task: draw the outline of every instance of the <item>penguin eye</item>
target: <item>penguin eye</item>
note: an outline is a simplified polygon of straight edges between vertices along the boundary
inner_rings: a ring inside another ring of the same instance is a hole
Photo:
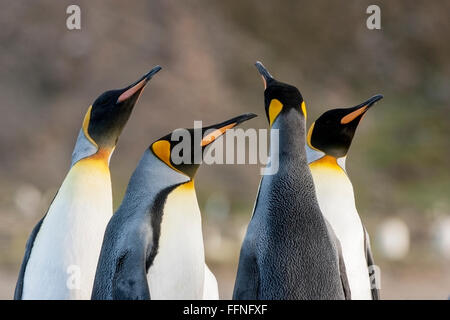
[[[98,97],[94,103],[94,106],[97,107],[102,107],[109,104],[111,100],[111,96],[106,94],[104,94],[99,97],[99,99]]]
[[[98,104],[100,106],[102,106],[107,105],[110,99],[106,97],[107,98],[102,99]]]

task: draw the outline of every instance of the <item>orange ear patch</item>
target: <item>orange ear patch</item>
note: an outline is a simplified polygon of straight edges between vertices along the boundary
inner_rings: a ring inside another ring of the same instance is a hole
[[[349,123],[362,114],[368,109],[368,106],[364,106],[356,110],[345,116],[341,119],[341,124],[347,124]]]
[[[170,167],[172,167],[172,165],[170,161],[170,143],[165,140],[161,140],[156,142],[152,144],[152,150],[156,156]]]
[[[302,101],[301,105],[301,109],[306,120],[307,116],[307,112],[306,105],[305,101]]]
[[[218,129],[208,134],[204,137],[203,138],[201,142],[201,146],[203,147],[211,143],[217,139],[219,137],[224,134],[227,130],[232,128],[237,125],[235,124],[237,123],[233,123]]]
[[[92,104],[88,109],[84,118],[82,126],[82,129],[85,136],[94,146],[98,148],[98,146],[97,144],[88,133],[88,129],[90,121],[92,106]]]
[[[184,175],[186,175],[186,174],[173,166],[170,159],[171,157],[170,142],[166,140],[160,140],[155,142],[154,142],[151,147],[152,150],[155,155],[168,166],[174,170]]]
[[[309,129],[307,134],[306,141],[308,146],[314,150],[319,151],[320,151],[320,150],[316,148],[313,145],[312,147],[311,139],[315,124],[315,122],[314,122]]]
[[[268,112],[269,114],[269,124],[271,127],[273,123],[281,111],[283,107],[283,104],[277,99],[272,99],[270,103]]]

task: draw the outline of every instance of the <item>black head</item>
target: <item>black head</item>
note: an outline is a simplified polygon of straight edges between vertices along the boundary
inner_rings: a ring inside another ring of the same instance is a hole
[[[153,75],[157,73],[162,67],[156,66],[137,81],[125,88],[121,89],[107,91],[98,97],[89,109],[84,120],[83,127],[85,134],[98,148],[110,149],[115,147],[121,132],[130,117],[133,108],[144,88]]]
[[[171,168],[193,179],[203,159],[203,153],[207,146],[214,142],[218,138],[224,134],[227,130],[232,128],[243,122],[256,117],[256,114],[247,113],[215,125],[192,129],[178,129],[154,142],[150,147],[153,154]]]
[[[258,61],[255,65],[262,77],[265,89],[264,94],[266,115],[271,126],[280,113],[286,112],[290,109],[294,109],[298,111],[300,115],[306,118],[306,106],[301,94],[297,88],[291,85],[280,82],[274,79],[265,67]]]
[[[348,108],[333,109],[328,111],[323,114],[313,123],[308,132],[307,143],[313,148],[323,152],[328,155],[338,158],[342,157],[346,155],[350,146],[357,127],[367,110],[384,97],[381,95],[377,95],[354,107]]]

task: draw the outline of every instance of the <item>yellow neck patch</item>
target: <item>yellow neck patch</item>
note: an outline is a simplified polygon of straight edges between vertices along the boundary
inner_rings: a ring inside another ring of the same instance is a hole
[[[87,158],[90,159],[95,160],[99,160],[103,162],[108,166],[108,163],[110,156],[114,149],[106,148],[99,148],[97,152],[93,155]]]
[[[88,109],[88,110],[84,118],[82,126],[82,129],[85,136],[94,146],[98,148],[98,146],[97,144],[88,133],[88,129],[90,121],[92,106],[92,104]]]
[[[277,99],[272,99],[269,106],[269,122],[270,126],[272,126],[276,118],[279,114],[281,111],[283,107],[283,104]]]
[[[72,167],[78,171],[80,170],[91,175],[97,173],[101,173],[110,174],[108,163],[109,153],[105,152],[98,152],[90,157],[84,158],[77,162],[76,164]]]
[[[194,181],[195,180],[192,180],[188,182],[183,184],[176,188],[177,191],[186,192],[191,192],[194,188],[195,190]]]
[[[318,169],[327,169],[341,173],[347,174],[345,172],[339,165],[336,158],[328,155],[325,155],[325,156],[309,164],[311,170]]]

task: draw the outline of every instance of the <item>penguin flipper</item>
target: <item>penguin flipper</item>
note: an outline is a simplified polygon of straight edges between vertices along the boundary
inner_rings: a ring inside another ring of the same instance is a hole
[[[366,228],[364,227],[363,226],[364,232],[364,241],[366,258],[369,271],[369,276],[371,288],[372,295],[372,299],[375,300],[380,300],[380,295],[379,274],[377,274],[377,269],[376,267],[371,249],[370,242],[370,238]]]
[[[339,257],[339,268],[342,286],[343,286],[344,294],[346,300],[351,300],[351,292],[349,284],[344,261],[342,252],[342,248],[339,240],[336,236],[335,238],[336,242],[337,249],[338,247]]]
[[[21,266],[14,294],[14,300],[21,300],[22,298],[24,279],[27,264],[31,254],[35,239],[40,230],[42,224],[46,216],[46,214],[35,226],[32,231],[27,241],[24,257]]]
[[[257,266],[256,258],[252,249],[252,246],[246,245],[251,242],[249,239],[245,239],[241,249],[240,255],[237,275],[233,295],[233,300],[258,300],[259,280],[259,274]]]
[[[112,282],[112,300],[150,300],[150,294],[148,285],[146,268],[144,263],[140,267],[139,265],[139,261],[145,261],[143,256],[139,258],[137,254],[130,251],[126,251],[119,258],[116,265],[116,270]]]
[[[346,300],[351,300],[351,292],[349,283],[346,271],[346,269],[343,256],[341,244],[334,231],[329,223],[326,219],[324,219],[326,223],[328,230],[329,233],[336,246],[338,253],[339,265],[339,269],[342,286],[343,287],[344,295]]]

